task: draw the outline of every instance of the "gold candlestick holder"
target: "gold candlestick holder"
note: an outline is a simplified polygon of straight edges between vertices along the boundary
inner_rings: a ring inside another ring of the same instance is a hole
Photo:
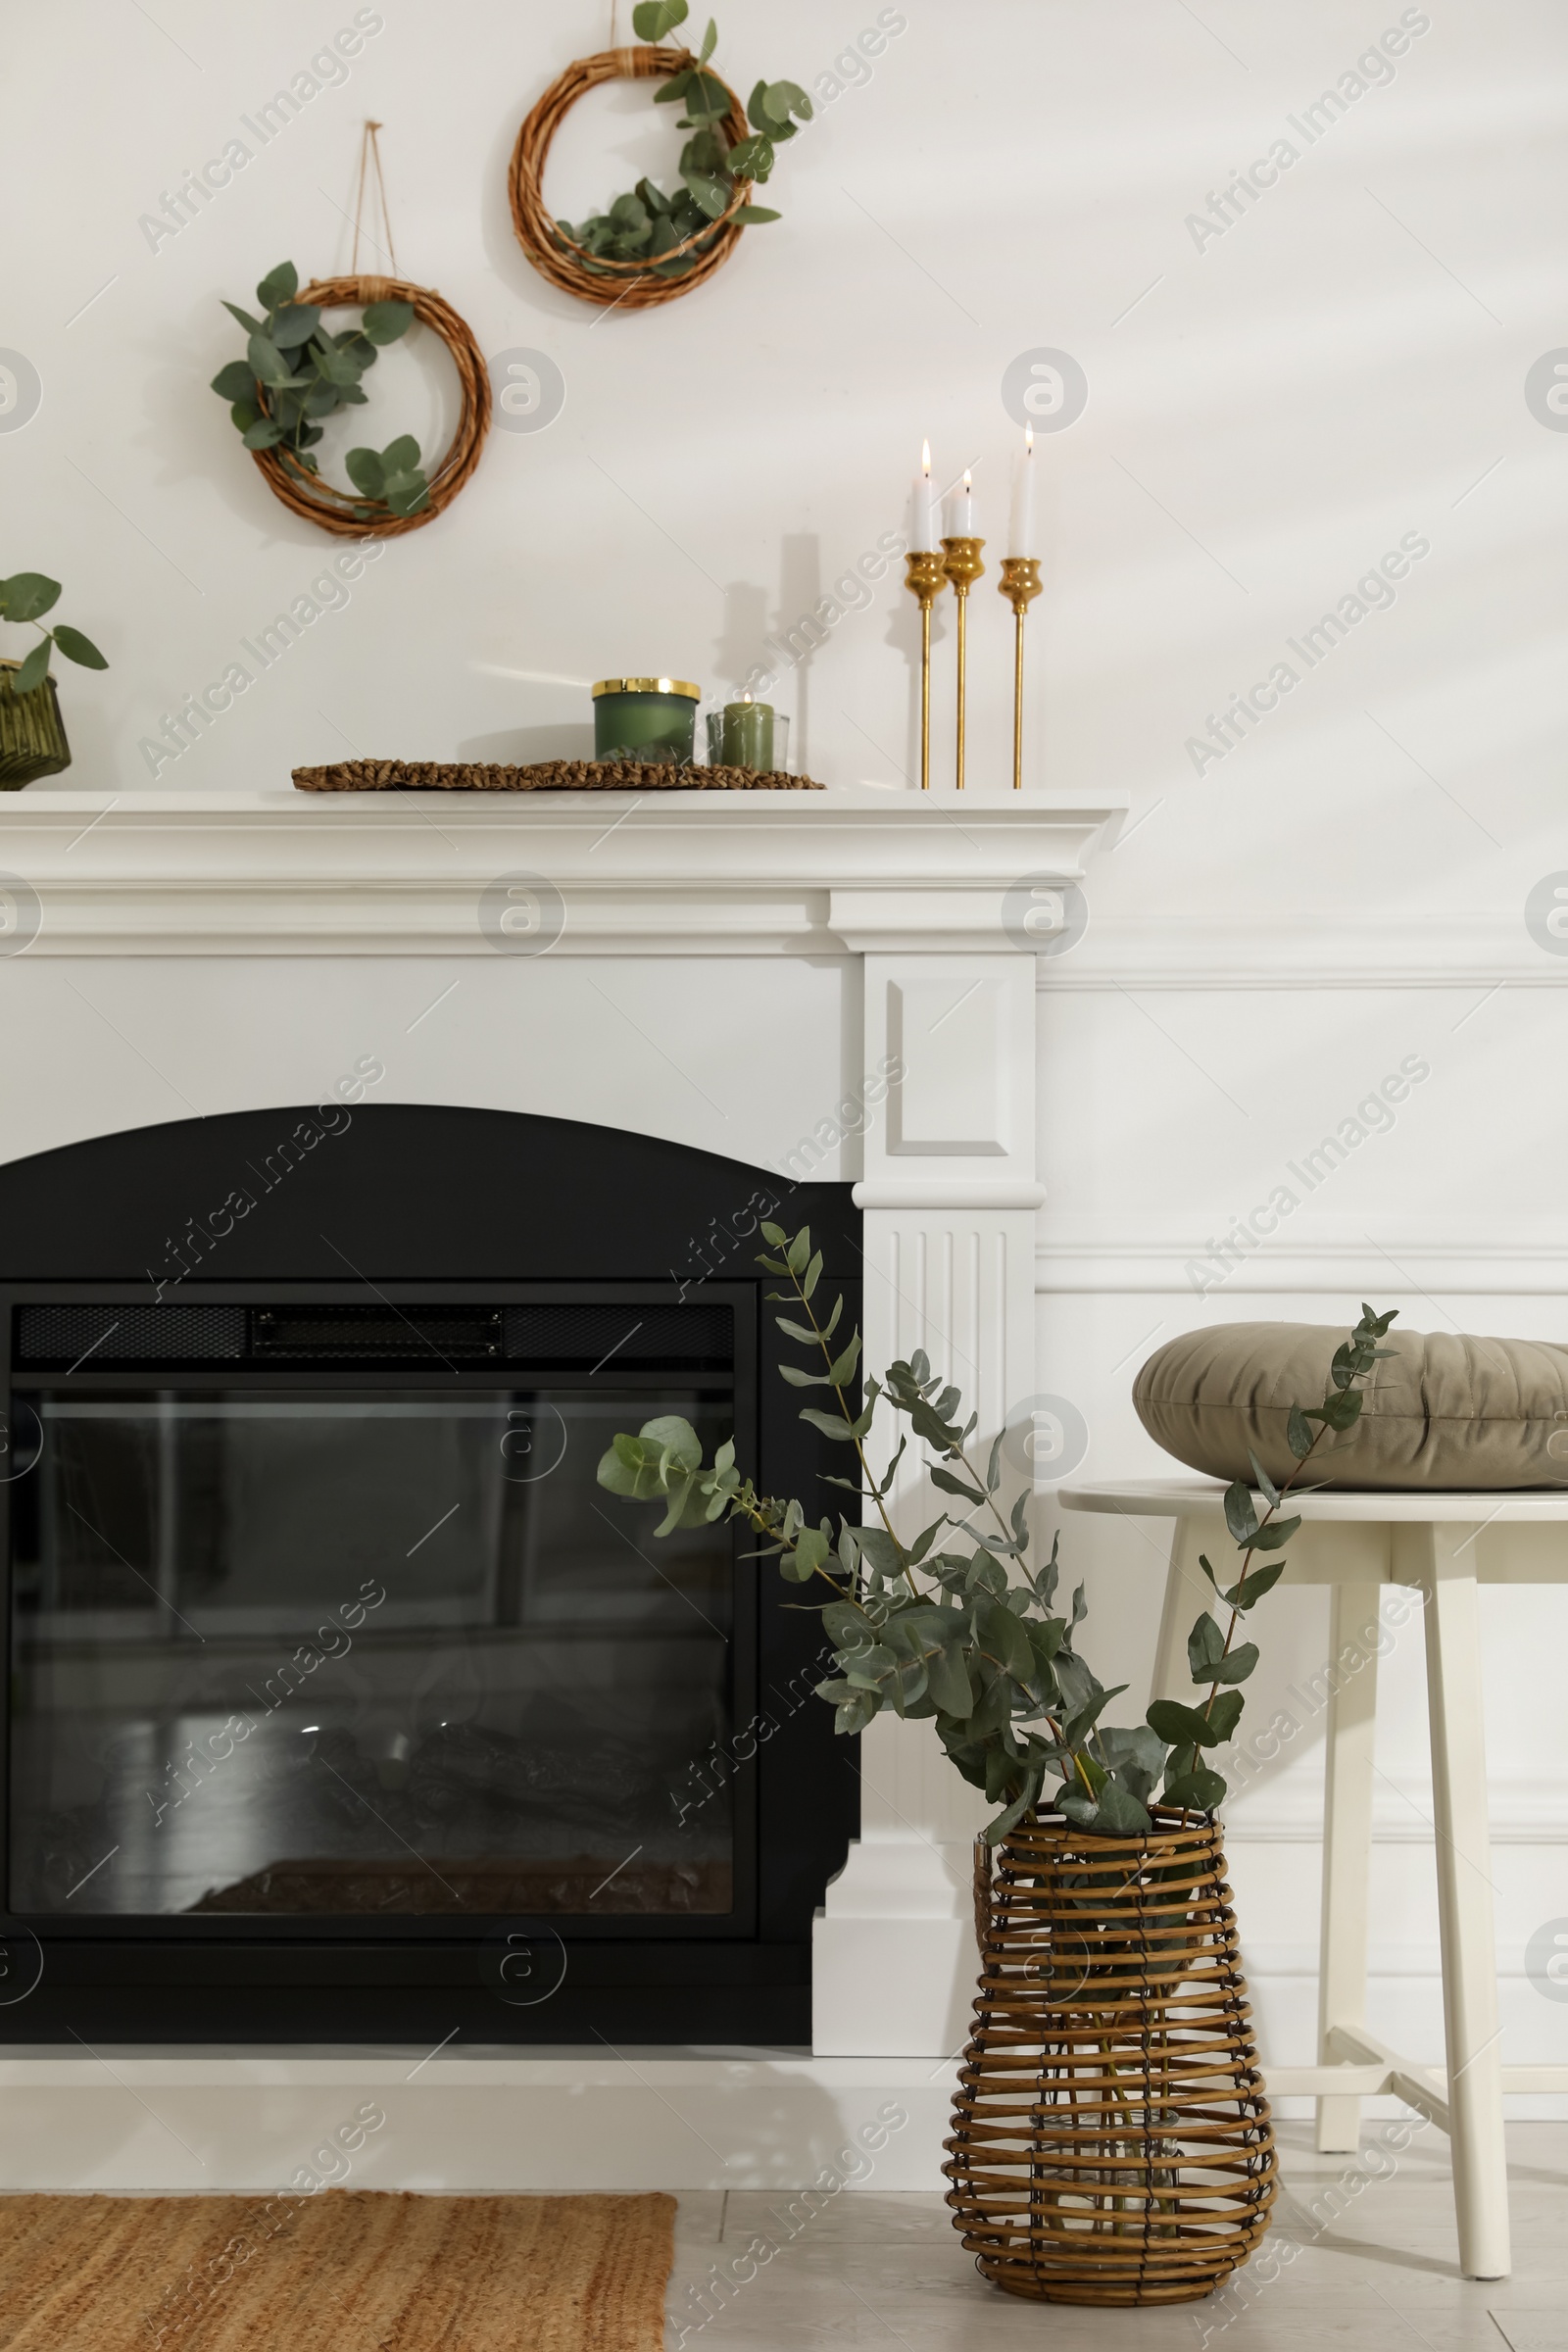
[[[979,552],[986,542],[977,537],[945,537],[942,541],[945,573],[957,599],[957,667],[956,789],[964,790],[965,778],[966,695],[966,614],[969,590],[985,570]]]
[[[1025,622],[1028,605],[1042,590],[1038,559],[1007,558],[1003,560],[999,591],[1011,605],[1015,619],[1014,698],[1013,720],[1013,790],[1022,790],[1022,747],[1023,739]]]
[[[930,789],[930,705],[931,609],[945,587],[946,575],[942,557],[933,551],[917,551],[906,554],[906,587],[917,599],[921,612],[920,786],[923,791]]]

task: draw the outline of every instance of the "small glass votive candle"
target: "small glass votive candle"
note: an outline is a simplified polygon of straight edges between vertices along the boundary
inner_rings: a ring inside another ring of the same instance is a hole
[[[688,681],[662,677],[635,677],[602,680],[593,686],[596,760],[621,760],[691,764],[695,757],[696,714],[702,689]]]
[[[709,764],[729,766],[760,773],[787,769],[789,718],[766,704],[744,697],[706,714]]]

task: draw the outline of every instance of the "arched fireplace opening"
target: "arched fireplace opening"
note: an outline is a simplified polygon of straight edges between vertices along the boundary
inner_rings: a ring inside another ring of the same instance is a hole
[[[758,1224],[811,1222],[835,1283],[857,1298],[859,1221],[845,1185],[806,1185],[660,1140],[520,1113],[333,1102],[169,1124],[89,1141],[0,1168],[0,1282],[7,1448],[0,1497],[11,1650],[3,1825],[9,1933],[44,1972],[25,2009],[0,2010],[12,2037],[165,2040],[807,2044],[812,1916],[858,1824],[856,1758],[810,1691],[821,1671],[817,1622],[726,1529],[654,1540],[659,1511],[607,1496],[593,1470],[615,1429],[679,1412],[712,1444],[732,1429],[759,1483],[809,1495],[826,1452],[777,1380]]]

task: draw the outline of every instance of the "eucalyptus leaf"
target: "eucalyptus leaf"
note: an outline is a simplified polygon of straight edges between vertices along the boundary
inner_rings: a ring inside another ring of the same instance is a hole
[[[383,470],[380,456],[370,449],[362,447],[349,450],[344,461],[346,469],[356,488],[367,498],[380,498],[383,482]]]
[[[52,640],[47,632],[28,652],[10,680],[12,691],[19,695],[29,693],[41,683],[47,672]]]
[[[318,327],[320,316],[319,308],[308,305],[289,305],[278,312],[272,322],[270,338],[278,349],[289,350],[308,342]]]
[[[303,380],[296,377],[292,364],[263,332],[250,336],[247,355],[251,370],[257,381],[269,389],[289,387]]]
[[[1188,1655],[1192,1680],[1200,1685],[1212,1682],[1215,1669],[1224,1653],[1225,1638],[1219,1626],[1212,1616],[1205,1613],[1198,1619],[1188,1639]]]
[[[763,102],[766,111],[774,122],[785,122],[793,116],[803,122],[811,120],[813,111],[810,99],[801,85],[787,78],[767,84]]]
[[[255,385],[255,377],[252,369],[245,361],[234,361],[225,365],[211,381],[211,389],[228,403],[243,403],[252,397]]]
[[[39,572],[19,572],[0,583],[0,616],[14,621],[35,620],[55,606],[61,593],[61,584]]]
[[[698,69],[687,76],[686,104],[688,113],[699,122],[706,123],[721,121],[731,105],[730,93],[718,76]]]
[[[387,300],[367,305],[362,317],[363,332],[377,347],[390,344],[405,335],[414,322],[415,314],[412,304],[396,300]]]
[[[256,287],[256,298],[266,311],[271,312],[281,305],[290,302],[298,289],[298,273],[292,262],[284,262],[272,270]]]
[[[1224,1510],[1228,1528],[1234,1540],[1240,1544],[1245,1544],[1256,1534],[1258,1523],[1251,1494],[1244,1482],[1237,1481],[1227,1488],[1224,1498]]]
[[[1147,1836],[1154,1826],[1144,1805],[1112,1776],[1107,1779],[1100,1793],[1095,1828],[1102,1835],[1133,1837]]]
[[[309,348],[310,363],[320,382],[336,387],[357,386],[363,369],[357,355],[336,345],[315,342]]]
[[[729,169],[736,178],[765,181],[771,173],[775,158],[773,147],[767,135],[758,134],[743,140],[730,150],[727,161]]]
[[[1220,1774],[1208,1767],[1199,1766],[1164,1785],[1163,1797],[1168,1804],[1204,1811],[1210,1811],[1222,1801],[1228,1786]]]
[[[1232,1590],[1234,1606],[1243,1611],[1248,1610],[1275,1585],[1284,1572],[1286,1562],[1274,1560],[1249,1573]]]
[[[54,640],[60,652],[76,664],[95,669],[106,669],[109,665],[106,659],[95,645],[81,633],[69,625],[61,623],[56,625],[53,631]]]
[[[639,40],[651,44],[661,42],[667,33],[684,21],[689,13],[688,0],[639,0],[632,12],[633,28]]]
[[[1291,1540],[1301,1524],[1299,1516],[1294,1516],[1284,1519],[1275,1519],[1260,1527],[1248,1544],[1249,1552],[1266,1552],[1280,1549]]]
[[[710,220],[718,219],[725,211],[731,192],[726,183],[714,174],[687,170],[682,174],[683,180],[703,214]]]
[[[1249,1458],[1255,1484],[1271,1507],[1279,1505],[1280,1494],[1255,1452],[1249,1448]]]
[[[428,505],[428,485],[421,471],[402,471],[385,477],[382,494],[383,498],[396,514],[406,517],[423,512]]]
[[[1206,1718],[1200,1711],[1173,1700],[1155,1700],[1147,1711],[1146,1721],[1161,1740],[1172,1745],[1200,1746],[1218,1743],[1219,1738]]]

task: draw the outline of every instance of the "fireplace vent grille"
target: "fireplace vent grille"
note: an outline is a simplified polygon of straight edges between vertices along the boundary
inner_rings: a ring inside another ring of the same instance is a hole
[[[307,1363],[491,1363],[579,1371],[619,1368],[730,1371],[734,1354],[733,1309],[722,1305],[620,1304],[595,1301],[431,1308],[422,1304],[227,1306],[23,1305],[19,1311],[18,1367],[36,1370],[243,1362]]]
[[[247,1351],[247,1310],[242,1306],[162,1306],[148,1307],[84,1305],[24,1306],[19,1309],[19,1359],[24,1366],[74,1367],[77,1361],[97,1367],[113,1363],[229,1361],[243,1359]]]

